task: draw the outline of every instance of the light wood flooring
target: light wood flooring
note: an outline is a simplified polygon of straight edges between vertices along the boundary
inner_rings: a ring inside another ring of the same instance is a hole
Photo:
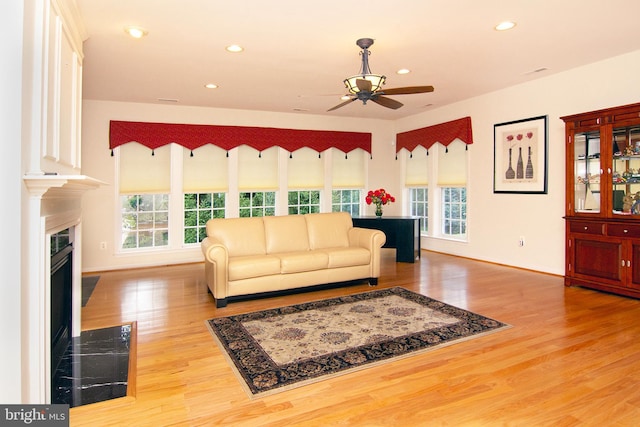
[[[511,329],[263,398],[250,400],[205,326],[206,319],[370,290],[366,284],[329,290],[233,303],[219,310],[207,292],[201,263],[103,273],[82,315],[83,329],[93,329],[137,321],[137,367],[135,396],[70,409],[71,426],[206,426],[210,425],[257,426],[640,426],[640,301],[581,288],[565,288],[561,277],[423,251],[421,260],[415,264],[395,263],[393,250],[384,250],[382,272],[378,288],[400,286],[512,325]]]

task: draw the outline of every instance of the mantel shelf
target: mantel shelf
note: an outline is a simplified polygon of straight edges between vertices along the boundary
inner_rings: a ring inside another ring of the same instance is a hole
[[[95,189],[103,185],[107,185],[107,183],[98,180],[85,175],[60,175],[38,174],[26,174],[23,178],[30,194],[45,197],[68,197],[81,194],[89,190]]]

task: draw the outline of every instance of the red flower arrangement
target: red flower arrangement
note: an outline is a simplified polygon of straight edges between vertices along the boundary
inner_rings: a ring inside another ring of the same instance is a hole
[[[395,202],[395,197],[386,192],[383,188],[376,190],[370,190],[365,198],[365,200],[368,205],[375,204],[376,206],[376,215],[381,217],[382,213],[382,205],[385,205],[389,203]]]

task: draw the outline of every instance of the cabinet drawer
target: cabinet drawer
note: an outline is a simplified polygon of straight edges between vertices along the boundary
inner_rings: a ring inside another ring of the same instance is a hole
[[[612,236],[621,237],[640,238],[640,225],[624,224],[609,224],[607,227],[607,235]]]
[[[603,228],[603,223],[598,223],[582,221],[570,221],[570,231],[574,233],[581,233],[595,235],[604,235]]]

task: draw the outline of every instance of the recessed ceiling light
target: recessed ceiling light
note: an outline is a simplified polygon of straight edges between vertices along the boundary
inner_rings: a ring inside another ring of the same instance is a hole
[[[217,85],[212,83],[207,83],[209,84],[205,84],[205,87],[209,89],[215,89],[219,87]]]
[[[409,69],[403,68],[404,69],[399,69],[396,73],[400,75],[407,74],[411,72]]]
[[[343,95],[340,99],[345,101],[350,99],[352,98],[348,95]]]
[[[498,24],[493,28],[498,31],[503,31],[511,29],[515,27],[516,23],[511,21],[505,21]]]
[[[226,49],[229,52],[234,53],[238,53],[243,51],[244,50],[241,46],[237,45],[229,45],[231,46],[227,46]]]
[[[141,38],[147,35],[148,31],[145,29],[141,27],[133,26],[126,26],[124,30],[127,34],[134,38]]]

